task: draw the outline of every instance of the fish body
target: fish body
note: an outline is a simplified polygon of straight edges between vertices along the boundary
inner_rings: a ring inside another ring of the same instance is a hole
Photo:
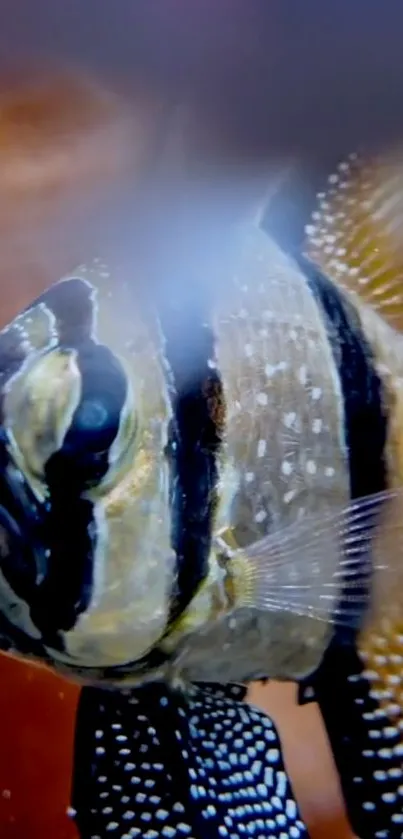
[[[401,542],[403,467],[401,442],[403,337],[362,295],[332,277],[332,266],[320,265],[319,254],[286,255],[264,231],[251,224],[241,232],[227,283],[217,282],[217,293],[173,299],[158,309],[132,286],[112,282],[99,264],[53,286],[0,334],[2,445],[2,529],[1,632],[10,652],[32,655],[85,682],[124,689],[150,682],[182,685],[185,698],[191,682],[247,682],[261,677],[300,681],[302,698],[317,695],[332,741],[354,829],[361,837],[371,836],[375,805],[378,838],[402,835],[402,659],[400,647],[403,597]],[[343,686],[343,724],[335,725],[334,680]],[[351,713],[364,697],[355,693],[359,684],[370,707]],[[383,793],[376,772],[386,772],[389,786]],[[354,720],[364,725],[358,747]],[[372,721],[386,719],[375,736]]]
[[[225,575],[211,551],[209,533],[214,511],[211,477],[214,472],[216,425],[206,409],[206,387],[189,396],[188,371],[180,383],[180,403],[176,405],[160,346],[161,330],[141,319],[136,327],[130,307],[123,305],[120,313],[128,315],[127,334],[108,306],[96,304],[96,289],[90,277],[68,279],[48,291],[1,334],[2,412],[2,479],[1,496],[2,568],[0,615],[2,644],[10,652],[40,660],[84,682],[105,684],[114,690],[83,687],[77,720],[71,814],[75,819],[81,839],[103,839],[111,835],[200,839],[254,835],[262,838],[303,839],[307,836],[284,766],[278,734],[268,717],[244,703],[245,688],[192,685],[177,660],[176,647],[198,632],[206,617],[224,614],[229,597],[225,589]],[[175,453],[174,421],[178,419],[183,429],[196,404],[206,428],[207,451],[191,453],[201,429],[195,424],[188,440],[186,455],[176,465],[181,480],[196,488],[188,510],[181,493],[175,501]],[[163,639],[168,618],[177,622],[178,639],[165,648],[155,643]],[[189,544],[184,540],[184,521],[192,523]],[[149,680],[152,684],[130,689],[124,685]],[[200,468],[204,482],[194,482],[194,467]],[[218,393],[207,379],[209,399]],[[186,622],[181,627],[182,612],[190,604]],[[172,519],[173,506],[179,516],[175,526]],[[192,611],[193,593],[198,601]]]
[[[325,516],[349,503],[352,456],[359,497],[386,489],[384,454],[387,433],[382,382],[376,371],[356,311],[312,265],[302,267],[281,252],[258,228],[245,235],[230,293],[210,309],[195,313],[189,330],[188,312],[172,308],[154,325],[138,319],[129,288],[114,291],[116,314],[98,296],[90,276],[58,283],[17,320],[11,330],[24,330],[30,350],[17,371],[5,378],[3,404],[7,473],[18,474],[37,511],[41,575],[33,587],[30,631],[59,665],[94,680],[117,682],[182,671],[186,678],[249,680],[268,674],[278,679],[300,678],[315,670],[330,639],[333,601],[316,621],[281,601],[283,586],[307,571],[289,557],[264,569],[273,594],[270,608],[258,608],[250,594],[248,553],[255,544],[315,516]],[[321,559],[321,580],[338,570],[339,551]],[[361,424],[353,425],[354,399],[364,417],[372,419],[364,441]],[[184,357],[182,343],[184,330],[191,332],[194,351]],[[366,480],[360,478],[363,458],[367,466],[371,457],[375,465]],[[117,318],[117,312],[131,321],[127,324]],[[76,556],[73,575],[69,555]],[[135,346],[125,338],[135,334]],[[2,333],[7,346],[11,333]],[[215,648],[214,662],[207,652]]]

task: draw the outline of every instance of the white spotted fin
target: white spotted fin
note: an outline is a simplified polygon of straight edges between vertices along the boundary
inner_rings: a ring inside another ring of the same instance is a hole
[[[244,550],[220,546],[219,550],[227,552],[233,576],[235,608],[249,607],[262,611],[278,611],[296,614],[340,626],[356,626],[363,628],[383,618],[403,623],[403,489],[399,488],[352,501],[349,505],[320,516],[308,516],[286,528],[273,532]]]
[[[80,698],[76,734],[72,804],[70,811],[82,837],[115,837],[121,839],[196,839],[259,836],[263,839],[307,839],[308,835],[300,816],[291,785],[285,770],[279,737],[273,723],[263,712],[251,707],[244,701],[246,690],[240,686],[194,685],[183,690],[157,683],[137,690],[124,692],[84,689]]]
[[[395,328],[403,329],[403,252],[401,234],[403,222],[403,149],[382,157],[361,157],[355,153],[339,164],[337,171],[329,176],[327,188],[317,195],[318,203],[306,228],[306,240],[305,251],[339,286],[356,295],[375,309]]]

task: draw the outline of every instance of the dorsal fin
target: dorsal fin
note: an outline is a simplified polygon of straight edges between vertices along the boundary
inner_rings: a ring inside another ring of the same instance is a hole
[[[306,228],[306,252],[339,286],[356,294],[375,309],[394,327],[403,330],[403,246],[399,233],[403,226],[403,151],[398,151],[382,157],[368,157],[352,154],[338,165],[337,169],[328,179],[327,188],[317,196],[317,205]]]

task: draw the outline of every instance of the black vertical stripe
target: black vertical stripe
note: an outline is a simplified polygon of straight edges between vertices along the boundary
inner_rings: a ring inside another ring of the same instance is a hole
[[[80,399],[60,449],[51,456],[45,466],[49,503],[47,522],[47,538],[50,553],[46,575],[36,594],[32,610],[33,618],[49,644],[55,646],[59,645],[58,632],[72,629],[79,615],[87,609],[93,592],[94,558],[97,541],[97,525],[92,501],[84,497],[85,490],[99,484],[109,469],[109,452],[119,430],[120,418],[127,394],[126,376],[120,363],[108,347],[93,341],[92,334],[94,319],[94,300],[92,286],[79,279],[74,278],[57,284],[44,293],[40,299],[55,317],[58,342],[60,351],[74,349],[76,353],[76,363],[81,379]]]
[[[49,549],[46,572],[32,599],[31,612],[32,619],[43,635],[45,643],[56,649],[64,647],[59,631],[72,629],[79,615],[89,606],[93,585],[93,571],[96,530],[92,502],[81,497],[84,486],[78,478],[73,458],[65,455],[65,446],[53,455],[45,466],[45,471],[49,495],[45,534],[46,542]],[[58,346],[62,348],[76,348],[90,341],[93,324],[93,303],[91,286],[80,279],[73,278],[54,285],[44,292],[29,308],[42,304],[54,315]]]
[[[121,414],[127,395],[127,380],[122,366],[110,350],[93,339],[94,315],[94,288],[88,283],[76,277],[56,284],[46,291],[27,308],[28,313],[43,304],[53,316],[56,346],[49,344],[42,349],[49,352],[56,351],[60,353],[75,350],[77,367],[81,377],[80,401],[75,411],[61,448],[50,457],[44,467],[48,494],[41,510],[44,566],[37,584],[31,587],[29,601],[32,619],[48,645],[57,649],[64,648],[60,632],[72,629],[81,613],[88,607],[93,592],[94,558],[97,539],[97,525],[95,520],[93,503],[83,495],[85,490],[99,483],[109,469],[109,450],[118,432]],[[17,363],[22,360],[19,344],[15,345],[15,330],[10,329],[0,341],[0,359],[3,377],[12,373]],[[23,531],[26,524],[19,510],[18,523]],[[35,575],[35,564],[32,558],[31,576]]]
[[[363,332],[357,315],[353,307],[334,284],[308,259],[300,258],[300,263],[312,293],[321,309],[325,320],[330,345],[341,386],[344,416],[344,430],[348,459],[351,498],[356,499],[381,492],[387,488],[387,471],[385,455],[385,448],[387,437],[387,419],[385,411],[383,386],[375,368],[373,352]],[[356,572],[356,581],[362,588],[358,593],[370,595],[371,577],[371,563],[367,553],[362,552],[361,563]],[[340,607],[348,611],[347,593],[342,591]],[[353,633],[360,627],[362,615],[350,624]],[[371,513],[372,527],[377,522]],[[343,633],[338,630],[339,639]]]
[[[223,408],[223,396],[221,380],[216,370],[210,366],[215,354],[214,333],[204,318],[206,306],[201,305],[194,308],[184,306],[186,325],[180,315],[165,311],[160,320],[164,338],[165,360],[170,369],[172,418],[167,449],[170,477],[171,541],[176,558],[176,578],[169,620],[170,625],[189,604],[207,573],[218,479],[217,457],[221,441],[220,424]]]
[[[345,630],[337,627],[318,671],[301,686],[300,701],[314,698],[318,703],[327,731],[338,771],[349,818],[354,832],[363,839],[369,839],[377,835],[393,838],[401,835],[400,828],[391,821],[397,806],[382,800],[382,792],[397,788],[397,780],[390,779],[388,790],[377,781],[374,771],[389,768],[379,753],[384,746],[392,755],[390,766],[396,769],[396,761],[382,730],[383,722],[374,714],[380,706],[371,694],[371,685],[365,678],[355,643],[363,616],[359,616]],[[323,312],[330,342],[341,385],[344,413],[344,430],[348,456],[351,499],[381,492],[387,488],[387,472],[385,454],[387,423],[382,383],[375,369],[373,352],[364,335],[354,308],[331,282],[308,260],[302,259],[301,263],[313,294]],[[371,556],[363,550],[356,573],[356,592],[371,597]],[[345,588],[341,593],[339,605],[348,615],[348,594]],[[376,526],[376,516],[369,525]]]
[[[25,311],[28,312],[42,304],[51,312],[55,319],[55,328],[60,346],[75,346],[91,336],[95,321],[94,295],[95,291],[91,284],[80,278],[69,278],[56,283],[45,291],[30,304]]]

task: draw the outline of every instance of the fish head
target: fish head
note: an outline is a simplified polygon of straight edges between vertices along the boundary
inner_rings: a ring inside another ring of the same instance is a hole
[[[109,281],[107,273],[97,264],[98,288],[91,281],[91,268],[85,276],[68,278],[52,286],[0,333],[0,455],[2,463],[0,485],[0,645],[11,653],[32,656],[83,680],[111,682],[116,668],[129,666],[145,657],[165,632],[174,586],[175,564],[170,542],[169,491],[165,452],[170,415],[153,331],[137,312],[134,289],[122,289],[102,295],[102,276]]]

